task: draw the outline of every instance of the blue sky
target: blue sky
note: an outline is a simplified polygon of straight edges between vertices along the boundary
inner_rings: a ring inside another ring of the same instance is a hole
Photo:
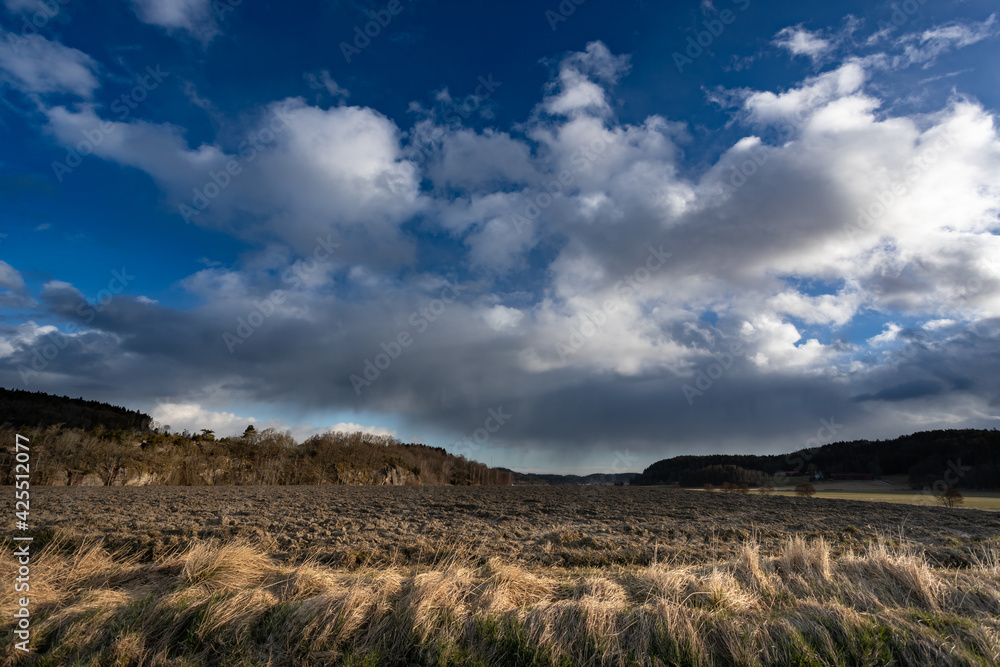
[[[837,438],[888,437],[927,428],[996,425],[1000,182],[998,20],[988,2],[832,3],[817,7],[749,0],[678,3],[546,3],[346,2],[275,4],[214,0],[4,0],[0,29],[0,384],[139,406],[173,427],[240,433],[248,422],[291,429],[298,438],[330,428],[368,428],[523,470],[599,471],[637,468],[674,453],[781,450],[798,448],[831,416],[844,425]],[[492,410],[512,415],[493,433],[482,429]]]

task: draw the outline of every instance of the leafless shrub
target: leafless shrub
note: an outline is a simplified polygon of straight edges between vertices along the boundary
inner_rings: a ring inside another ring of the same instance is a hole
[[[964,496],[957,488],[950,486],[946,487],[935,491],[935,499],[942,505],[946,507],[956,507],[964,504]]]
[[[797,494],[801,497],[811,497],[815,495],[817,491],[814,485],[810,483],[804,483],[796,485],[795,490]]]

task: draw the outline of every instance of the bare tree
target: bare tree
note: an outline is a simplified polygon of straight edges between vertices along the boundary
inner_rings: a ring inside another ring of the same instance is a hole
[[[947,507],[955,507],[964,504],[964,496],[957,488],[950,486],[946,487],[935,491],[935,497],[940,504]]]
[[[804,483],[796,486],[795,489],[796,493],[801,497],[811,497],[816,494],[816,490],[815,486],[810,483]]]

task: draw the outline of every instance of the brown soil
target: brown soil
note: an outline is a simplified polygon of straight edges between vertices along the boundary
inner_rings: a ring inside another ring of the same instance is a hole
[[[650,487],[388,487],[306,486],[298,487],[33,487],[30,517],[33,530],[43,538],[58,531],[72,538],[101,537],[112,547],[122,546],[153,556],[188,546],[196,538],[250,537],[280,558],[298,559],[308,555],[338,565],[430,562],[455,555],[482,557],[498,556],[525,564],[568,567],[661,562],[706,563],[733,556],[745,539],[754,537],[768,550],[777,550],[790,536],[825,537],[837,553],[856,548],[878,539],[913,544],[923,549],[932,562],[947,566],[963,566],[982,543],[1000,540],[1000,513],[880,503],[729,494]]]

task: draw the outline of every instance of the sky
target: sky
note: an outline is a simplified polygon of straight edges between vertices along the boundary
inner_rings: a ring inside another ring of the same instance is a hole
[[[493,3],[416,0],[275,3],[244,0],[0,0],[0,386],[101,400],[143,410],[174,430],[211,428],[219,435],[241,434],[248,424],[290,430],[298,440],[330,429],[384,433],[518,471],[578,473],[638,471],[662,457],[692,453],[785,452],[838,440],[887,438],[937,428],[994,428],[1000,418],[1000,142],[996,123],[1000,97],[1000,24],[995,3],[984,0],[808,3],[719,0],[662,3],[585,0]]]

